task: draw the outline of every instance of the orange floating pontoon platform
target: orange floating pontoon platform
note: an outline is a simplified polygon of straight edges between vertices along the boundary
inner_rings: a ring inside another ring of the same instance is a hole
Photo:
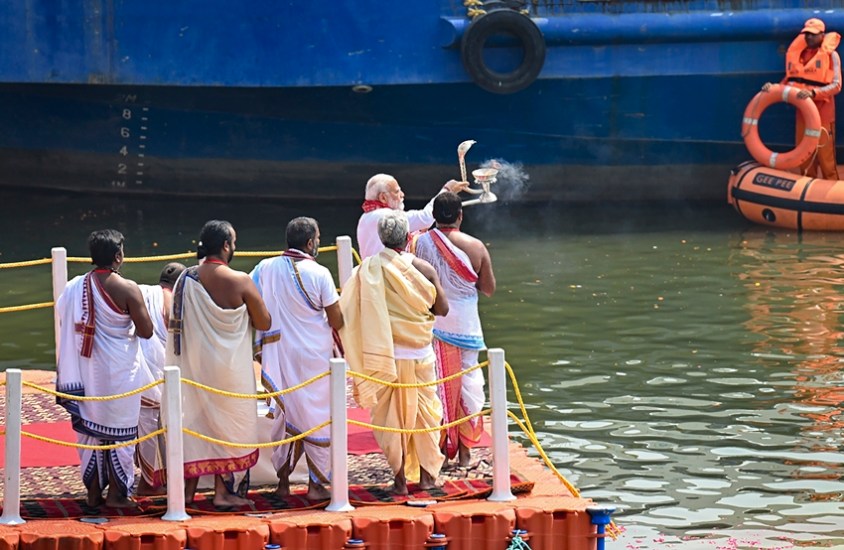
[[[197,515],[186,521],[168,522],[156,517],[110,518],[107,523],[93,524],[73,519],[36,519],[17,526],[0,526],[0,550],[256,550],[265,548],[335,550],[358,548],[370,550],[404,550],[434,548],[453,550],[506,549],[515,529],[523,530],[521,535],[533,550],[594,550],[598,541],[597,526],[593,524],[587,509],[595,504],[591,500],[573,497],[558,479],[519,445],[511,444],[510,457],[513,467],[534,482],[534,490],[510,502],[494,502],[478,499],[445,501],[421,507],[398,504],[361,506],[350,512],[330,512],[315,510],[291,511],[269,514],[221,514]]]
[[[742,216],[758,224],[797,230],[824,231],[844,231],[844,181],[814,178],[768,167],[749,160],[732,170],[728,182],[728,201]]]
[[[537,459],[530,457],[521,445],[509,443],[512,491],[518,498],[504,502],[493,502],[479,498],[493,491],[479,468],[472,479],[472,470],[444,477],[444,485],[437,490],[419,491],[411,484],[410,504],[389,502],[405,498],[384,496],[384,486],[360,483],[367,479],[367,461],[384,458],[372,453],[352,471],[350,493],[355,509],[347,512],[329,512],[318,509],[328,503],[313,504],[304,499],[304,486],[285,502],[284,512],[255,507],[242,512],[218,512],[201,506],[204,496],[187,509],[191,519],[170,522],[161,519],[165,506],[147,505],[129,515],[103,517],[110,509],[88,509],[77,500],[67,498],[69,489],[78,481],[78,466],[33,462],[23,470],[28,481],[20,512],[26,523],[0,526],[0,550],[260,550],[264,549],[365,550],[505,550],[518,535],[534,550],[600,550],[604,548],[603,533],[612,509],[606,514],[589,499],[575,497],[564,481]],[[52,397],[26,392],[32,415],[24,417],[24,429],[34,432],[37,422],[54,418],[48,411],[57,405]],[[49,385],[53,373],[27,372],[27,379]],[[479,449],[480,464],[488,463],[490,455]],[[266,495],[272,488],[255,492]],[[27,500],[27,495],[36,495],[36,500]],[[69,485],[62,475],[74,480]],[[62,495],[50,499],[45,494]],[[35,519],[61,517],[65,519]]]

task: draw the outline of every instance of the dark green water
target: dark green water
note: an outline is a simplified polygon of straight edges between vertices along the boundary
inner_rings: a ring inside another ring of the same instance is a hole
[[[844,284],[842,235],[800,234],[751,227],[725,205],[612,208],[557,206],[510,207],[498,204],[467,208],[465,229],[488,242],[498,280],[498,294],[481,302],[487,345],[504,348],[517,373],[541,442],[559,468],[586,496],[621,507],[617,517],[628,533],[609,548],[779,548],[844,545],[844,451],[842,349],[839,311]],[[70,255],[84,256],[87,232],[113,226],[127,235],[127,257],[189,251],[204,220],[216,217],[231,220],[237,230],[239,250],[282,249],[284,225],[292,216],[311,215],[321,222],[323,246],[342,234],[353,235],[359,204],[277,204],[104,201],[89,198],[10,195],[0,205],[3,239],[0,262],[47,257],[52,246],[66,246]],[[0,315],[0,367],[52,368],[54,354],[51,310]],[[0,307],[51,300],[49,266],[0,271]],[[154,283],[161,264],[127,264],[124,274],[141,282]],[[239,259],[234,266],[247,271],[258,259]],[[85,271],[86,265],[73,265],[71,275]],[[333,267],[332,254],[320,258]]]

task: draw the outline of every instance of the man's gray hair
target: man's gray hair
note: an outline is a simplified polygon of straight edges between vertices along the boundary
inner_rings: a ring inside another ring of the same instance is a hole
[[[401,249],[406,248],[409,229],[409,224],[405,213],[400,211],[391,211],[383,215],[379,220],[377,228],[379,238],[384,246],[388,248]]]
[[[365,200],[377,200],[380,193],[389,192],[388,186],[389,182],[394,181],[394,177],[388,174],[379,173],[371,177],[366,184],[365,193]]]

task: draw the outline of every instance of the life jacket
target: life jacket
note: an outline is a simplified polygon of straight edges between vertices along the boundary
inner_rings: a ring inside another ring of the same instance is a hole
[[[808,46],[803,34],[798,35],[789,47],[786,53],[786,77],[788,82],[802,88],[813,86],[824,86],[833,82],[834,72],[831,53],[835,51],[841,40],[841,35],[835,32],[825,33],[824,39],[812,58],[804,65],[800,60],[801,54]]]

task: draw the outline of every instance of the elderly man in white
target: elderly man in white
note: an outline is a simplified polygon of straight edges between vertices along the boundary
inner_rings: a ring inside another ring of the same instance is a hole
[[[380,252],[384,247],[377,233],[378,222],[386,214],[393,211],[404,211],[404,194],[395,177],[387,174],[376,174],[369,179],[366,185],[365,200],[362,206],[364,212],[359,220],[357,228],[357,238],[360,256],[364,259]],[[426,229],[434,223],[433,198],[420,210],[409,210],[405,212],[408,221],[410,233]],[[448,191],[458,193],[468,188],[469,182],[450,180],[443,187],[440,192]]]

